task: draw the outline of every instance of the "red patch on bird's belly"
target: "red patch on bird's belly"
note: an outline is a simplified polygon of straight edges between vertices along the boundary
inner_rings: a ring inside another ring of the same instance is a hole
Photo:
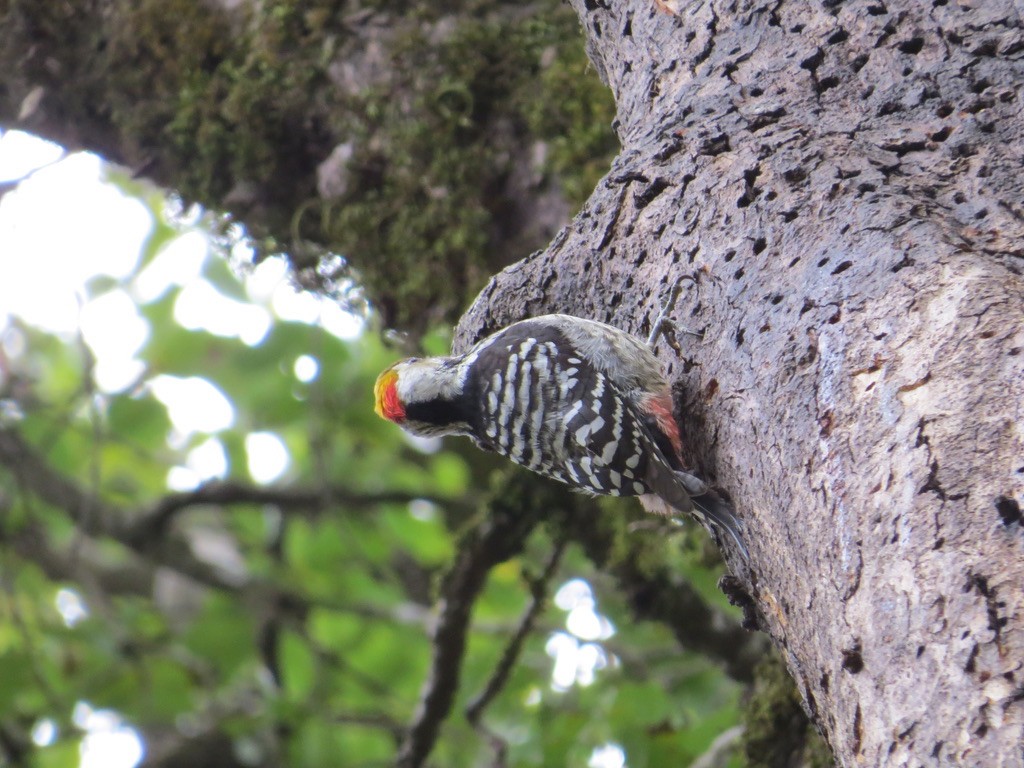
[[[644,404],[646,410],[655,420],[661,432],[667,437],[673,448],[677,457],[681,456],[681,439],[678,425],[672,413],[672,401],[670,395],[653,395],[647,398]]]

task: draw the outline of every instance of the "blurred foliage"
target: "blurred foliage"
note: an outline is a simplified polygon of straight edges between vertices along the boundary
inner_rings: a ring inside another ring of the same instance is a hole
[[[73,716],[78,703],[116,712],[145,739],[153,762],[158,752],[218,732],[247,765],[318,766],[388,764],[413,711],[431,659],[430,627],[440,583],[465,533],[487,514],[485,499],[508,469],[463,442],[416,446],[371,411],[375,374],[396,357],[372,331],[344,341],[315,325],[277,319],[256,346],[179,325],[174,311],[182,287],[174,285],[139,309],[151,329],[140,355],[146,370],[134,385],[115,395],[97,391],[87,346],[15,322],[0,333],[0,347],[6,350],[0,389],[4,429],[15,431],[57,472],[100,501],[93,511],[58,507],[0,466],[0,764],[53,768],[78,765],[84,725]],[[595,638],[572,635],[563,609],[547,605],[504,689],[482,715],[487,728],[508,743],[510,764],[520,766],[586,766],[602,745],[620,745],[631,768],[689,764],[738,719],[739,689],[706,660],[680,649],[665,626],[633,621],[627,601],[576,547],[569,547],[548,592],[574,577],[588,581],[613,634]],[[304,499],[296,503],[244,501],[200,504],[179,510],[159,535],[185,543],[188,556],[212,566],[220,581],[202,583],[177,573],[175,556],[152,560],[146,547],[112,535],[89,535],[77,524],[111,505],[136,521],[168,494],[168,472],[189,462],[190,451],[212,439],[208,434],[175,435],[167,409],[148,384],[158,375],[200,376],[217,386],[234,407],[233,424],[215,435],[227,458],[226,484]],[[530,536],[524,553],[493,569],[477,604],[455,707],[443,728],[431,762],[454,768],[492,763],[492,742],[461,715],[467,703],[484,688],[531,598],[528,581],[543,570],[560,530],[542,526]],[[245,436],[256,431],[276,433],[288,449],[291,464],[271,489],[261,489],[249,475]],[[120,185],[149,204],[155,221],[136,274],[146,268],[184,229],[168,220],[163,200],[123,177]],[[593,654],[575,682],[553,685],[553,639]],[[202,277],[233,297],[247,297],[246,285],[219,256],[207,256]],[[713,602],[723,602],[698,551],[691,546],[672,556]],[[121,283],[105,278],[85,288],[88,298],[135,285],[133,275]],[[295,375],[295,360],[304,354],[319,362],[318,376],[304,383]],[[662,531],[640,529],[652,549],[677,546]],[[56,728],[52,741],[38,735],[46,722]]]

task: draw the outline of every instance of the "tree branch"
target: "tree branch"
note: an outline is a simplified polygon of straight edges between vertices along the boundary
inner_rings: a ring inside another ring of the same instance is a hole
[[[517,661],[526,640],[534,630],[537,618],[546,607],[547,595],[547,588],[559,565],[568,540],[560,537],[542,574],[538,577],[530,579],[531,601],[506,647],[498,664],[483,690],[466,706],[465,717],[472,725],[477,726],[485,709],[503,689]]]
[[[326,488],[264,488],[242,484],[235,481],[215,481],[203,485],[192,491],[168,494],[144,511],[132,525],[132,536],[148,538],[164,530],[177,514],[192,507],[206,505],[222,506],[251,504],[272,505],[284,511],[322,512],[332,505],[363,507],[385,504],[406,504],[419,500],[446,506],[462,504],[460,500],[428,494],[401,491],[359,492],[336,484]]]
[[[433,658],[411,724],[399,749],[396,764],[399,768],[417,768],[423,765],[435,743],[442,723],[450,712],[458,687],[472,608],[484,585],[490,569],[521,552],[527,537],[541,519],[552,512],[544,491],[547,486],[518,471],[508,471],[505,482],[494,491],[486,519],[464,537],[455,560],[444,580],[439,601],[440,611],[432,638]]]

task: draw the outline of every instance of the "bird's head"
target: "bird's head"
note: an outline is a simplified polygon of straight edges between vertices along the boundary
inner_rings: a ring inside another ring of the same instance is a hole
[[[443,357],[411,358],[393,364],[378,376],[374,389],[376,413],[384,419],[394,422],[412,434],[424,437],[466,433],[468,428],[462,415],[462,387],[456,359]]]

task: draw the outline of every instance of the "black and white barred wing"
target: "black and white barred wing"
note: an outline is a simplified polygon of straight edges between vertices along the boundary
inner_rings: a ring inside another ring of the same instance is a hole
[[[566,481],[595,493],[613,495],[640,495],[651,493],[650,480],[654,464],[659,462],[660,452],[650,436],[643,416],[636,407],[607,376],[579,358],[573,357],[566,361],[567,367],[560,383],[559,399],[563,409],[552,425],[555,431],[554,443],[561,457],[561,470]]]
[[[479,446],[496,452],[535,471],[551,475],[552,452],[547,424],[552,413],[558,409],[557,362],[559,351],[554,341],[519,332],[506,332],[479,353],[471,375],[475,377],[474,387],[483,403],[480,423],[474,425],[473,436]]]

